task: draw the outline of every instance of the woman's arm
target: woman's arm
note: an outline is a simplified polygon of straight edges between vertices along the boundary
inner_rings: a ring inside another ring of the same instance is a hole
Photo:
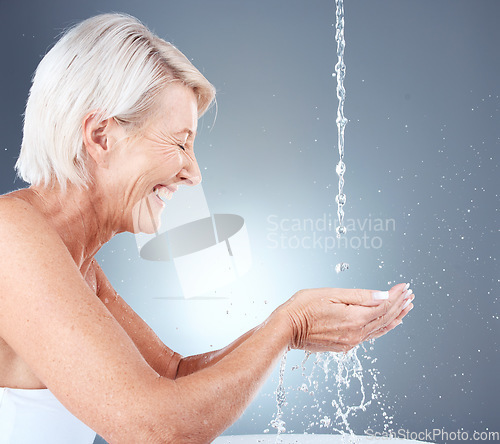
[[[104,305],[118,322],[132,340],[139,351],[149,365],[161,376],[174,380],[178,372],[178,366],[181,361],[182,356],[167,347],[141,317],[120,297],[107,278],[98,263],[94,259],[92,266],[95,273],[97,288],[96,294]]]
[[[336,301],[340,296],[369,305],[370,293],[359,290],[354,293],[332,289],[308,290],[297,293],[291,300],[279,308],[241,344],[213,365],[190,375],[173,380],[161,376],[149,365],[127,333],[89,288],[59,236],[35,210],[24,202],[2,199],[0,208],[0,335],[29,366],[36,375],[70,411],[111,443],[209,443],[243,412],[284,351],[291,347],[316,346],[322,349],[346,349],[382,328],[390,328],[400,314],[403,303],[402,286],[392,288],[390,299],[374,307],[346,306]]]
[[[218,362],[250,338],[261,326],[258,326],[244,334],[227,346],[222,349],[200,354],[181,358],[179,362],[176,377],[186,376],[202,369],[210,367]]]

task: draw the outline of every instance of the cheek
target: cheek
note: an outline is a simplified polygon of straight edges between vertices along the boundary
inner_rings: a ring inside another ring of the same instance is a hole
[[[181,151],[179,148],[168,148],[162,147],[154,150],[153,155],[147,155],[147,164],[145,168],[149,173],[153,173],[155,176],[159,175],[161,179],[166,179],[166,175],[170,177],[175,175],[182,169],[183,159]]]
[[[176,147],[167,148],[163,147],[156,150],[155,160],[163,165],[169,164],[170,165],[176,165],[182,163],[182,153],[179,148],[175,146]]]

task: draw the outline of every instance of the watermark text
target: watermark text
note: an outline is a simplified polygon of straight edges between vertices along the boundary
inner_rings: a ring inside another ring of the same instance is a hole
[[[318,249],[327,252],[336,249],[348,248],[355,249],[381,249],[383,242],[382,233],[396,230],[396,224],[394,219],[369,218],[359,219],[345,219],[344,224],[347,230],[347,234],[338,238],[335,231],[338,224],[337,220],[330,214],[325,214],[318,218],[282,218],[275,214],[267,216],[267,234],[266,239],[270,249]]]
[[[458,429],[456,430],[448,431],[442,428],[435,428],[433,429],[428,429],[418,432],[412,431],[405,429],[399,429],[396,431],[389,431],[377,432],[371,429],[364,430],[367,437],[392,439],[396,438],[410,440],[414,440],[430,442],[443,441],[447,442],[456,441],[500,441],[500,432],[487,430],[483,431],[474,431],[470,432]]]

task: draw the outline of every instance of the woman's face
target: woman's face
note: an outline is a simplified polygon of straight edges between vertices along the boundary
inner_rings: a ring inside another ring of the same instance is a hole
[[[171,83],[162,94],[160,98],[160,110],[141,131],[139,135],[131,138],[117,139],[117,144],[123,145],[113,151],[108,169],[113,171],[113,175],[117,179],[112,187],[120,197],[121,202],[114,212],[118,218],[129,220],[116,221],[121,226],[126,225],[126,231],[152,233],[159,229],[161,212],[180,184],[195,185],[201,181],[201,174],[193,150],[198,118],[197,101],[192,89],[180,83]]]

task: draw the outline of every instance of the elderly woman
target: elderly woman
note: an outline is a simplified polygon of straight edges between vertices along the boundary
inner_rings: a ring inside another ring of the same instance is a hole
[[[0,441],[11,443],[92,443],[96,431],[111,443],[208,443],[238,418],[282,355],[288,349],[343,352],[366,340],[377,337],[397,326],[412,307],[413,296],[403,282],[387,292],[328,288],[301,290],[273,312],[266,321],[222,350],[184,358],[167,347],[114,290],[94,257],[102,245],[120,232],[155,232],[164,204],[181,184],[194,186],[202,180],[193,150],[198,120],[214,99],[214,88],[179,50],[158,37],[129,15],[107,14],[88,19],[67,32],[42,60],[35,74],[26,109],[23,143],[16,169],[30,187],[0,197]]]

